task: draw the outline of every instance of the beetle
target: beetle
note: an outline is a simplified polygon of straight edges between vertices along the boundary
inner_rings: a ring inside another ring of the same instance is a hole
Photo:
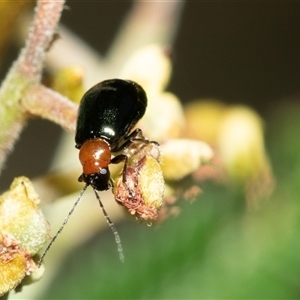
[[[79,179],[99,191],[108,190],[112,185],[112,181],[110,177],[109,164],[117,164],[124,160],[123,177],[123,181],[126,180],[125,176],[128,156],[124,154],[119,154],[111,159],[112,153],[118,153],[135,141],[149,142],[142,135],[142,131],[138,128],[132,131],[133,128],[145,113],[147,105],[147,97],[145,92],[140,85],[130,80],[112,79],[103,81],[97,84],[86,92],[83,97],[79,107],[75,139],[76,146],[79,150],[79,159],[83,168],[83,172]]]
[[[85,185],[63,223],[46,248],[40,258],[38,265],[40,267],[46,254],[57,237],[61,232],[80,201],[82,196],[89,185],[93,188],[96,197],[107,221],[115,237],[118,249],[120,260],[124,262],[124,256],[120,238],[118,233],[113,223],[107,213],[97,192],[107,190],[114,184],[110,176],[109,164],[116,164],[124,161],[122,177],[123,182],[126,182],[126,169],[129,156],[121,152],[134,142],[137,141],[144,143],[158,143],[150,141],[143,136],[141,129],[132,130],[145,113],[147,105],[147,97],[145,92],[140,85],[130,80],[112,79],[100,82],[88,90],[83,96],[79,106],[75,137],[75,147],[79,149],[79,159],[82,165],[83,171],[78,180],[85,183]],[[116,154],[113,158],[112,159],[112,154]]]

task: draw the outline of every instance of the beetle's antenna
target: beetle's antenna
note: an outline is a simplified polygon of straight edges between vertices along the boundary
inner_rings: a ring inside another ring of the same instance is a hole
[[[73,213],[76,207],[79,203],[82,197],[88,186],[87,183],[83,188],[73,206],[64,220],[63,223],[48,245],[41,256],[38,262],[38,267],[40,267],[42,263],[45,256],[49,250],[59,234],[60,234],[67,223],[70,217]]]
[[[103,212],[105,218],[112,231],[114,235],[117,246],[118,251],[119,253],[119,257],[122,262],[124,262],[124,254],[122,246],[120,237],[117,231],[113,222],[112,222],[105,209],[99,195],[96,190],[97,189],[93,189],[100,206]]]

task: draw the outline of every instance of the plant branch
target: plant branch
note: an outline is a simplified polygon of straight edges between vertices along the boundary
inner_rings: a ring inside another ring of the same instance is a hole
[[[24,75],[28,76],[33,77],[37,80],[40,80],[40,78],[46,52],[49,47],[54,35],[58,21],[59,21],[64,4],[65,1],[62,0],[58,1],[54,1],[40,0],[37,4],[35,11],[35,15],[33,23],[30,29],[26,44],[24,48],[21,52],[20,56],[17,62],[19,72]]]
[[[54,91],[41,85],[37,85],[39,86],[34,86],[26,90],[26,94],[22,99],[21,103],[23,107],[27,112],[32,114],[49,120],[61,126],[68,131],[75,131],[75,127],[77,115],[78,105],[70,101],[69,99]]]
[[[0,124],[1,128],[0,135],[0,171],[7,156],[13,147],[21,132],[29,116],[29,114],[24,110],[20,104],[20,99],[22,99],[26,90],[31,86],[37,85],[40,81],[45,54],[50,44],[65,1],[40,0],[37,4],[35,16],[25,47],[21,52],[17,61],[13,64],[1,86],[0,91]]]

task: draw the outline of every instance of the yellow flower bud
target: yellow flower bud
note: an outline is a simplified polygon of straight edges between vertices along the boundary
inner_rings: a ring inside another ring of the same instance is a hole
[[[134,153],[133,152],[129,158],[126,173],[126,181],[123,183],[123,174],[121,173],[116,179],[116,183],[114,187],[114,193],[116,201],[128,209],[129,213],[143,220],[153,220],[157,219],[159,209],[161,208],[163,202],[164,186],[164,180],[159,162],[159,145],[151,143],[147,144],[141,143],[139,150]]]
[[[261,198],[268,196],[273,191],[274,181],[270,163],[265,149],[263,133],[263,126],[262,121],[258,115],[254,111],[249,108],[240,106],[229,109],[224,119],[220,129],[219,140],[219,151],[221,160],[225,167],[225,169],[231,180],[233,182],[244,187],[247,201],[250,206],[257,206],[257,201]]]
[[[40,200],[31,183],[26,177],[19,177],[14,180],[9,190],[0,196],[0,285],[0,296],[17,286],[26,275],[30,275],[37,268],[32,258],[42,247],[47,240],[48,232],[48,225],[39,207]]]
[[[206,142],[211,145],[216,145],[216,142],[225,112],[226,112],[227,106],[221,102],[217,100],[211,99],[202,99],[198,101],[194,101],[186,105],[184,109],[185,113],[186,121],[186,128],[185,130],[187,138],[198,139]]]
[[[67,97],[77,103],[79,103],[79,102],[81,98],[84,93],[83,79],[84,75],[84,71],[82,67],[78,66],[70,66],[61,70],[54,76],[52,85],[53,89],[59,92],[63,95]]]
[[[223,120],[222,125],[220,129],[218,142],[221,159],[225,166],[228,173],[232,179],[239,181],[245,181],[256,176],[260,171],[268,165],[268,160],[265,151],[263,133],[263,127],[261,119],[254,111],[249,108],[240,106],[229,109]]]
[[[15,288],[22,280],[25,277],[27,269],[26,266],[26,252],[25,252],[18,248],[19,244],[11,235],[2,233],[0,237],[0,271],[1,269],[0,278],[0,296],[1,296],[7,293],[11,290]]]
[[[198,141],[194,140],[182,139],[173,139],[175,140],[170,140],[162,145],[162,168],[165,179],[170,180],[177,180],[181,179],[186,176],[195,171],[200,167],[202,163],[207,162],[213,157],[213,152],[211,148],[205,143]]]
[[[171,72],[171,64],[169,56],[167,54],[165,49],[158,45],[149,45],[136,51],[128,61],[123,70],[120,77],[123,78],[130,79],[139,83],[144,88],[148,95],[154,93],[158,93],[164,90],[169,80]]]
[[[139,127],[141,127],[146,136],[154,140],[158,141],[162,141],[166,139],[177,138],[182,135],[184,128],[185,124],[185,120],[182,107],[180,101],[174,94],[165,92],[161,94],[149,95],[148,107],[145,115],[139,123]]]

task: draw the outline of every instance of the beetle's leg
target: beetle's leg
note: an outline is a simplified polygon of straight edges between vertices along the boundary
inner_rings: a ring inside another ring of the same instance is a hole
[[[123,161],[124,161],[124,164],[122,174],[122,180],[124,184],[126,181],[126,173],[128,161],[128,156],[124,154],[122,154],[115,156],[110,162],[110,163],[115,164],[117,164]]]
[[[124,161],[124,164],[122,172],[122,181],[126,188],[131,198],[133,197],[133,194],[131,190],[128,186],[126,182],[126,173],[128,162],[128,156],[123,154],[120,154],[113,158],[110,163],[115,164],[117,164],[123,161]]]
[[[114,149],[114,152],[118,152],[125,149],[131,144],[135,141],[141,142],[146,144],[151,143],[155,144],[159,146],[159,145],[157,142],[149,140],[143,136],[142,130],[138,128],[136,128],[133,132],[128,135],[129,136],[124,137],[124,139],[120,145],[118,145],[117,149]]]

